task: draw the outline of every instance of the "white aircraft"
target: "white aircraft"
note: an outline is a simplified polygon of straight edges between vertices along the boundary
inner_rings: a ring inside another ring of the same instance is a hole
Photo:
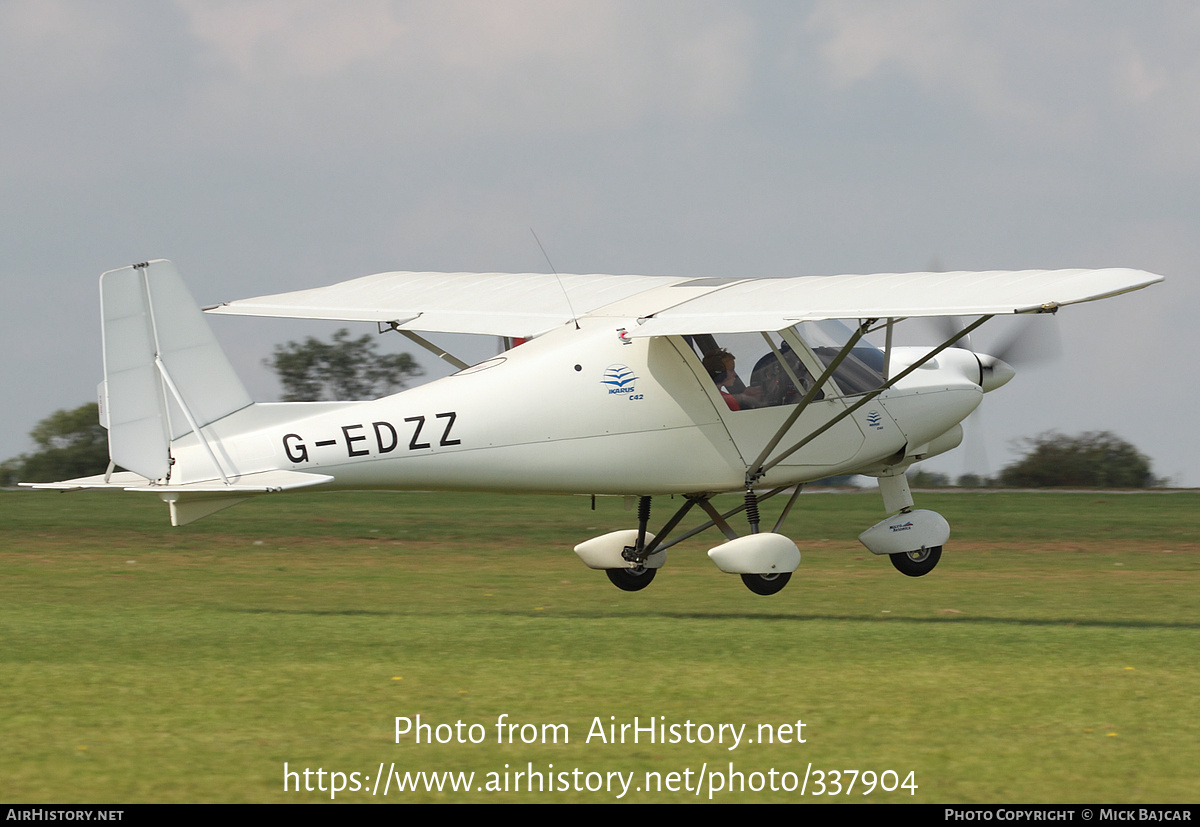
[[[322,288],[234,301],[206,309],[219,314],[376,322],[408,337],[461,368],[450,376],[372,402],[252,403],[172,263],[161,259],[107,272],[100,278],[105,373],[98,392],[111,460],[107,474],[32,487],[64,489],[105,488],[154,493],[168,504],[173,525],[185,524],[254,496],[298,489],[371,489],[544,492],[639,497],[637,527],[595,537],[574,548],[584,562],[630,592],[648,586],[672,545],[715,525],[728,539],[708,552],[714,563],[761,595],[780,591],[801,562],[798,547],[778,531],[805,482],[852,472],[877,477],[888,517],[859,535],[865,546],[911,577],[932,571],[950,534],[947,521],[935,512],[915,509],[904,473],[913,463],[955,448],[962,439],[961,423],[988,393],[1015,375],[1008,363],[953,345],[995,315],[1044,313],[1146,287],[1163,277],[1130,269],[892,274],[743,279],[591,275],[383,273]],[[415,331],[483,334],[527,340],[495,357],[470,366],[425,340]],[[893,346],[893,328],[906,318],[979,317],[932,349]],[[655,534],[648,529],[652,496],[682,495],[678,509]],[[758,502],[789,490],[792,496],[771,531],[760,530]],[[707,524],[668,540],[671,532],[694,506],[708,513]],[[720,492],[744,492],[744,504],[721,514],[710,500]],[[743,511],[749,528],[739,536],[729,520]],[[874,331],[884,338],[880,348],[863,337]]]

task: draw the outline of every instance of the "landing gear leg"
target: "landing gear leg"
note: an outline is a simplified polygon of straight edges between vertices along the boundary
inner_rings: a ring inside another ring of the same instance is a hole
[[[755,534],[759,533],[760,517],[758,506],[758,498],[752,487],[747,487],[744,498],[744,503],[751,534]]]
[[[644,566],[644,562],[649,556],[646,544],[647,529],[651,508],[651,497],[643,496],[639,498],[638,511],[638,530],[635,545],[626,547],[622,553],[624,559],[635,564],[631,567],[606,569],[606,573],[611,582],[623,591],[638,591],[647,587],[654,578],[657,569]]]
[[[755,594],[767,596],[776,594],[787,585],[791,577],[791,572],[757,573],[744,573],[740,575],[744,585]],[[757,535],[760,531],[760,515],[758,505],[758,498],[752,487],[747,487],[744,499],[744,504],[751,535]],[[794,502],[795,494],[787,506]]]

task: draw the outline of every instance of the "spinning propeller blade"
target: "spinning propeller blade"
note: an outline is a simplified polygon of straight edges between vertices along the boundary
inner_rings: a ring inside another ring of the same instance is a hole
[[[1024,315],[1008,322],[1002,336],[982,352],[975,350],[969,334],[958,341],[955,346],[970,351],[976,355],[981,367],[980,384],[987,391],[1001,386],[1015,375],[1015,368],[1025,368],[1047,363],[1059,357],[1063,353],[1058,322],[1048,314]],[[964,422],[967,466],[986,478],[991,472],[986,446],[986,430],[981,407]],[[953,316],[929,319],[943,341],[962,331],[971,321]]]

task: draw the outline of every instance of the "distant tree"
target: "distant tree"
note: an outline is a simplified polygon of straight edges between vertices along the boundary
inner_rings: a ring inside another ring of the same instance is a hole
[[[950,479],[948,475],[943,473],[922,471],[908,473],[909,486],[921,488],[941,488],[950,486]]]
[[[264,360],[264,364],[276,372],[284,389],[283,401],[353,400],[374,399],[404,387],[406,378],[423,375],[423,371],[408,353],[380,355],[376,353],[378,341],[368,334],[352,340],[348,329],[339,329],[332,337],[332,342],[324,342],[309,336],[302,344],[291,340],[285,345],[277,345],[271,358]]]
[[[1024,458],[1002,470],[999,478],[1002,485],[1009,487],[1083,487],[1146,488],[1160,483],[1152,474],[1150,461],[1133,446],[1109,432],[1089,432],[1076,436],[1066,436],[1053,430],[1023,441],[1026,451]]]
[[[849,474],[844,475],[836,475],[805,484],[809,487],[856,487],[853,480],[855,475]]]
[[[973,473],[966,473],[959,476],[956,481],[956,485],[961,488],[980,488],[991,487],[993,483],[992,479]]]
[[[99,424],[98,405],[93,402],[72,410],[59,410],[39,422],[29,434],[40,450],[8,460],[0,465],[0,482],[8,486],[18,481],[31,482],[45,482],[104,473],[109,462],[107,431]]]

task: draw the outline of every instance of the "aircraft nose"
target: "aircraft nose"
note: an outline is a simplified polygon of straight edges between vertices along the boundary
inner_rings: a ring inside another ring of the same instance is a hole
[[[976,354],[980,367],[981,387],[985,393],[996,389],[1004,385],[1016,375],[1015,369],[1004,361],[996,357],[985,354]]]

